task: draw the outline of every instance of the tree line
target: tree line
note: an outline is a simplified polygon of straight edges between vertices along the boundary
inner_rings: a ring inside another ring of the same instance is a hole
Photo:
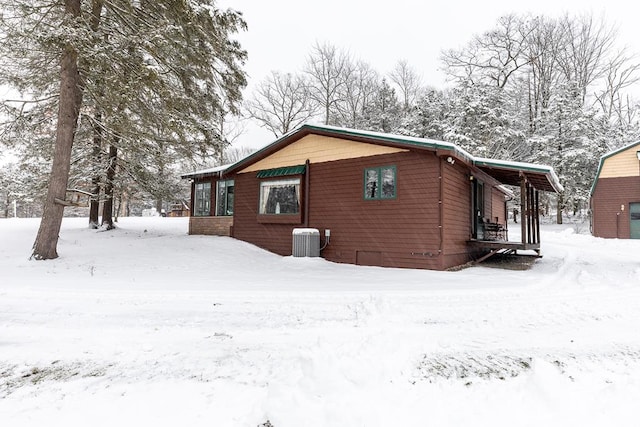
[[[478,156],[548,164],[555,168],[565,188],[557,198],[557,221],[562,223],[562,213],[574,214],[586,209],[589,191],[601,154],[639,138],[638,103],[632,98],[633,90],[638,90],[639,64],[636,54],[618,46],[615,28],[591,15],[551,17],[523,15],[507,15],[500,18],[492,29],[473,37],[463,48],[443,51],[440,61],[450,83],[446,89],[424,85],[417,70],[405,61],[399,61],[390,73],[384,75],[373,69],[368,63],[329,43],[317,43],[307,56],[300,70],[291,72],[274,71],[261,82],[245,105],[246,114],[278,137],[307,121],[314,120],[326,124],[450,141]]]
[[[6,217],[13,200],[31,201],[32,207],[42,203],[44,210],[30,209],[43,217],[34,249],[35,258],[56,257],[55,245],[64,207],[58,203],[67,188],[82,188],[91,193],[90,226],[113,228],[113,216],[127,200],[150,197],[158,201],[174,199],[181,190],[178,171],[218,163],[242,151],[227,148],[238,130],[230,128],[229,116],[241,114],[269,129],[276,138],[308,121],[454,142],[478,156],[549,164],[557,170],[566,191],[557,198],[559,222],[563,213],[574,213],[584,209],[599,157],[605,152],[639,138],[638,105],[631,95],[638,82],[638,63],[634,53],[617,47],[616,29],[591,15],[558,17],[506,15],[489,30],[474,37],[463,48],[443,51],[440,62],[450,81],[445,89],[425,85],[416,69],[402,60],[387,74],[380,73],[367,62],[330,43],[316,43],[304,59],[300,70],[272,70],[243,104],[241,100],[247,77],[242,69],[247,54],[232,36],[248,28],[239,11],[218,9],[213,0],[0,0],[0,84],[11,87],[16,95],[0,104],[0,143],[18,159],[0,170],[1,204]]]

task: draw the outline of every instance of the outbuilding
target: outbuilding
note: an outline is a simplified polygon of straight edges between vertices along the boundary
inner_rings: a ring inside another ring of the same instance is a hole
[[[595,179],[591,189],[590,200],[592,234],[597,237],[610,238],[640,238],[640,142],[636,142],[606,154],[601,158]]]
[[[532,250],[540,252],[539,191],[557,192],[562,188],[552,168],[541,165],[477,158],[454,144],[440,141],[320,125],[304,125],[233,165],[185,174],[183,178],[192,179],[192,212],[189,229],[190,234],[215,234],[232,236],[282,255],[292,255],[292,238],[295,229],[319,229],[322,247],[321,256],[332,261],[354,264],[443,270],[502,251]],[[522,196],[520,202],[520,240],[515,242],[508,241],[506,200],[514,194],[505,185],[518,187]]]

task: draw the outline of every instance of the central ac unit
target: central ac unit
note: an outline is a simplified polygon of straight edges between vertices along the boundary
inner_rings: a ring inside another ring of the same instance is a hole
[[[320,234],[318,229],[308,228],[294,228],[292,234],[293,239],[292,246],[292,255],[295,257],[316,257],[320,256]]]

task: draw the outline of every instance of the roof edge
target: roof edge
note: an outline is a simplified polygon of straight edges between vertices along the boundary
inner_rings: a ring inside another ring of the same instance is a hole
[[[226,164],[227,165],[222,165],[210,168],[200,170],[188,173],[181,174],[181,179],[186,179],[193,178],[210,176],[218,173],[226,171],[230,165]]]
[[[397,144],[409,148],[418,148],[448,151],[460,159],[467,162],[472,166],[493,166],[518,170],[522,170],[545,174],[552,188],[557,192],[562,192],[564,189],[552,167],[544,165],[484,158],[477,158],[465,150],[453,143],[443,141],[371,131],[367,131],[335,126],[307,123],[287,133],[259,150],[229,166],[223,173],[233,173],[258,161],[271,152],[278,151],[282,145],[292,142],[312,133],[328,136],[360,138],[390,144]]]
[[[560,182],[559,178],[551,166],[524,162],[510,161],[485,158],[474,158],[473,164],[476,166],[494,166],[517,171],[527,171],[545,174],[549,182],[558,194],[559,193],[563,192],[564,188]]]

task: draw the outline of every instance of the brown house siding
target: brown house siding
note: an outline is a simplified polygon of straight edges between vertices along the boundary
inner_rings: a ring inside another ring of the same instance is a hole
[[[496,223],[506,225],[507,223],[506,217],[507,217],[505,198],[505,195],[497,188],[494,187],[490,189],[492,190],[491,197],[492,203],[490,221]]]
[[[330,243],[321,255],[331,261],[357,264],[417,268],[441,269],[467,262],[469,258],[465,243],[469,239],[470,227],[468,172],[459,166],[446,178],[447,185],[442,190],[448,203],[445,228],[451,240],[441,256],[441,237],[440,218],[440,159],[434,154],[405,152],[311,164],[308,170],[310,182],[309,223],[285,224],[261,223],[257,221],[259,182],[255,172],[241,173],[236,176],[236,204],[233,236],[239,239],[247,241],[282,255],[291,255],[291,232],[294,227],[306,226],[319,229],[324,242],[324,229],[331,229]],[[365,200],[363,196],[364,171],[367,167],[395,166],[397,175],[397,197],[390,200]],[[304,200],[304,184],[300,199]]]
[[[309,218],[310,226],[323,230],[331,228],[331,243],[323,252],[324,258],[334,261],[369,265],[378,263],[383,266],[439,268],[438,256],[440,243],[438,194],[439,184],[437,165],[439,161],[435,155],[424,155],[408,152],[311,165],[311,195]],[[391,200],[363,200],[364,168],[390,165],[396,166],[397,188],[396,198]]]
[[[597,237],[610,238],[630,238],[630,230],[629,203],[633,203],[640,202],[640,177],[636,176],[629,177],[607,178],[599,178],[596,185],[593,193],[591,206],[592,210],[593,235]],[[620,209],[624,205],[624,210]]]
[[[301,224],[271,224],[258,221],[259,189],[260,180],[256,176],[256,172],[240,173],[235,176],[234,224],[233,237],[246,241],[281,255],[291,255],[291,230]],[[304,191],[301,187],[301,198],[304,198]]]
[[[470,260],[469,250],[466,242],[471,238],[471,187],[469,177],[469,172],[465,167],[456,165],[451,167],[446,161],[443,165],[444,193],[443,205],[444,211],[444,235],[443,268],[464,264]]]

